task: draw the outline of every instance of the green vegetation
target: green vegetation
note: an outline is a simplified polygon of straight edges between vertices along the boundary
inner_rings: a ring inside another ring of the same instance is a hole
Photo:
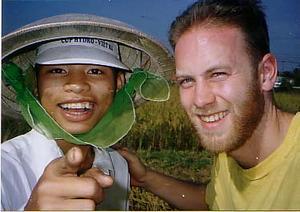
[[[197,137],[194,132],[193,128],[181,106],[179,99],[178,90],[177,86],[171,86],[171,96],[169,101],[160,103],[154,102],[148,102],[138,107],[136,111],[137,117],[136,122],[131,130],[122,142],[125,146],[135,150],[139,149],[154,150],[170,149],[177,150],[198,150],[199,146],[198,147]]]
[[[300,89],[296,90],[292,90],[288,92],[276,92],[274,96],[275,98],[275,100],[278,106],[284,110],[290,112],[295,113],[299,111],[300,111]]]
[[[204,151],[176,151],[170,150],[154,151],[150,151],[142,150],[137,152],[142,161],[148,166],[152,168],[157,171],[173,176],[182,180],[190,181],[198,183],[208,183],[210,175],[211,156],[208,152]],[[130,197],[130,210],[174,210],[174,208],[156,196],[148,192],[141,188],[133,188]]]

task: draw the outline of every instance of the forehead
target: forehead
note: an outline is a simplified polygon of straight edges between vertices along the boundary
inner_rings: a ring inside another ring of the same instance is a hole
[[[203,26],[195,26],[190,29],[181,35],[176,44],[175,49],[175,54],[179,50],[192,50],[196,48],[205,48],[209,45],[214,45],[215,47],[220,46],[226,48],[232,47],[232,44],[239,45],[242,47],[246,47],[246,43],[242,32],[239,28],[230,26]]]
[[[185,69],[193,69],[197,66],[201,66],[201,68],[204,68],[215,65],[229,65],[225,63],[236,63],[238,59],[242,58],[248,60],[249,56],[247,51],[246,44],[243,34],[240,29],[235,27],[223,26],[195,26],[189,30],[184,33],[179,39],[175,47],[175,54],[176,70]]]

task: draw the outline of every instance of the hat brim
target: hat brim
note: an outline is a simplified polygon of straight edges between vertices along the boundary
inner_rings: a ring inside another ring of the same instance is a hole
[[[36,64],[43,65],[47,65],[68,64],[89,64],[107,66],[124,70],[125,71],[131,72],[131,70],[112,55],[98,49],[91,48],[80,46],[72,45],[74,46],[66,46],[56,47],[46,50],[39,55],[36,61]]]

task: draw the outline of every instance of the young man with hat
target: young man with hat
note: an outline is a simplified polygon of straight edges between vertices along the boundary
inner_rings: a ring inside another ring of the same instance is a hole
[[[28,123],[33,127],[31,131],[7,141],[2,144],[2,150],[1,209],[6,210],[89,210],[101,209],[112,210],[128,210],[129,175],[126,161],[120,156],[118,152],[110,148],[104,148],[115,142],[127,133],[131,127],[130,120],[114,119],[125,106],[124,98],[112,113],[111,111],[120,92],[129,92],[130,88],[121,90],[125,83],[125,72],[132,72],[121,60],[118,43],[94,37],[67,37],[44,42],[38,46],[37,51],[34,70],[36,73],[37,85],[34,93],[38,100],[31,98],[27,88],[21,86],[20,78],[13,75],[15,66],[4,65],[3,75],[14,88],[23,111],[22,113]],[[125,122],[127,126],[117,140],[114,136],[118,133],[118,127],[122,128]],[[111,136],[113,141],[102,146],[100,140]],[[92,137],[91,141],[85,139]],[[129,113],[134,115],[134,110]],[[131,83],[129,78],[127,85]],[[102,132],[105,136],[101,137]]]
[[[89,145],[77,146],[60,139],[55,141],[49,139],[35,130],[33,130],[2,144],[2,170],[9,170],[2,177],[2,186],[4,190],[2,197],[2,209],[20,209],[19,201],[24,203],[30,194],[30,198],[25,207],[24,210],[47,209],[61,210],[66,209],[95,209],[95,205],[103,201],[103,188],[111,187],[114,192],[113,199],[105,198],[103,205],[108,201],[116,208],[127,208],[127,195],[129,183],[126,161],[112,150],[106,155],[101,151]],[[77,39],[63,39],[47,43],[38,48],[36,63],[38,97],[41,104],[44,108],[59,125],[71,134],[79,134],[87,132],[101,119],[112,103],[116,92],[124,85],[124,71],[130,71],[118,58],[117,45],[116,43],[95,39],[95,43],[82,42]],[[114,179],[109,174],[109,170],[100,170],[93,165],[105,159],[110,166],[111,170],[115,170]],[[11,187],[7,181],[12,182],[18,187]],[[59,157],[63,157],[58,160],[53,160]],[[22,153],[22,157],[17,155]],[[22,162],[17,160],[22,158]],[[78,189],[78,193],[73,192]]]

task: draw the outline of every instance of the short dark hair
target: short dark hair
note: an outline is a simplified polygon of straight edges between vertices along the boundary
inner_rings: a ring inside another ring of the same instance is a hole
[[[239,28],[244,35],[248,50],[252,60],[253,65],[257,65],[264,55],[270,52],[269,43],[268,27],[265,18],[265,14],[260,0],[204,0],[202,1],[197,1],[190,6],[179,16],[172,22],[169,32],[169,41],[173,49],[174,49],[179,38],[187,31],[193,27],[198,25],[205,24],[220,26],[233,26]]]

